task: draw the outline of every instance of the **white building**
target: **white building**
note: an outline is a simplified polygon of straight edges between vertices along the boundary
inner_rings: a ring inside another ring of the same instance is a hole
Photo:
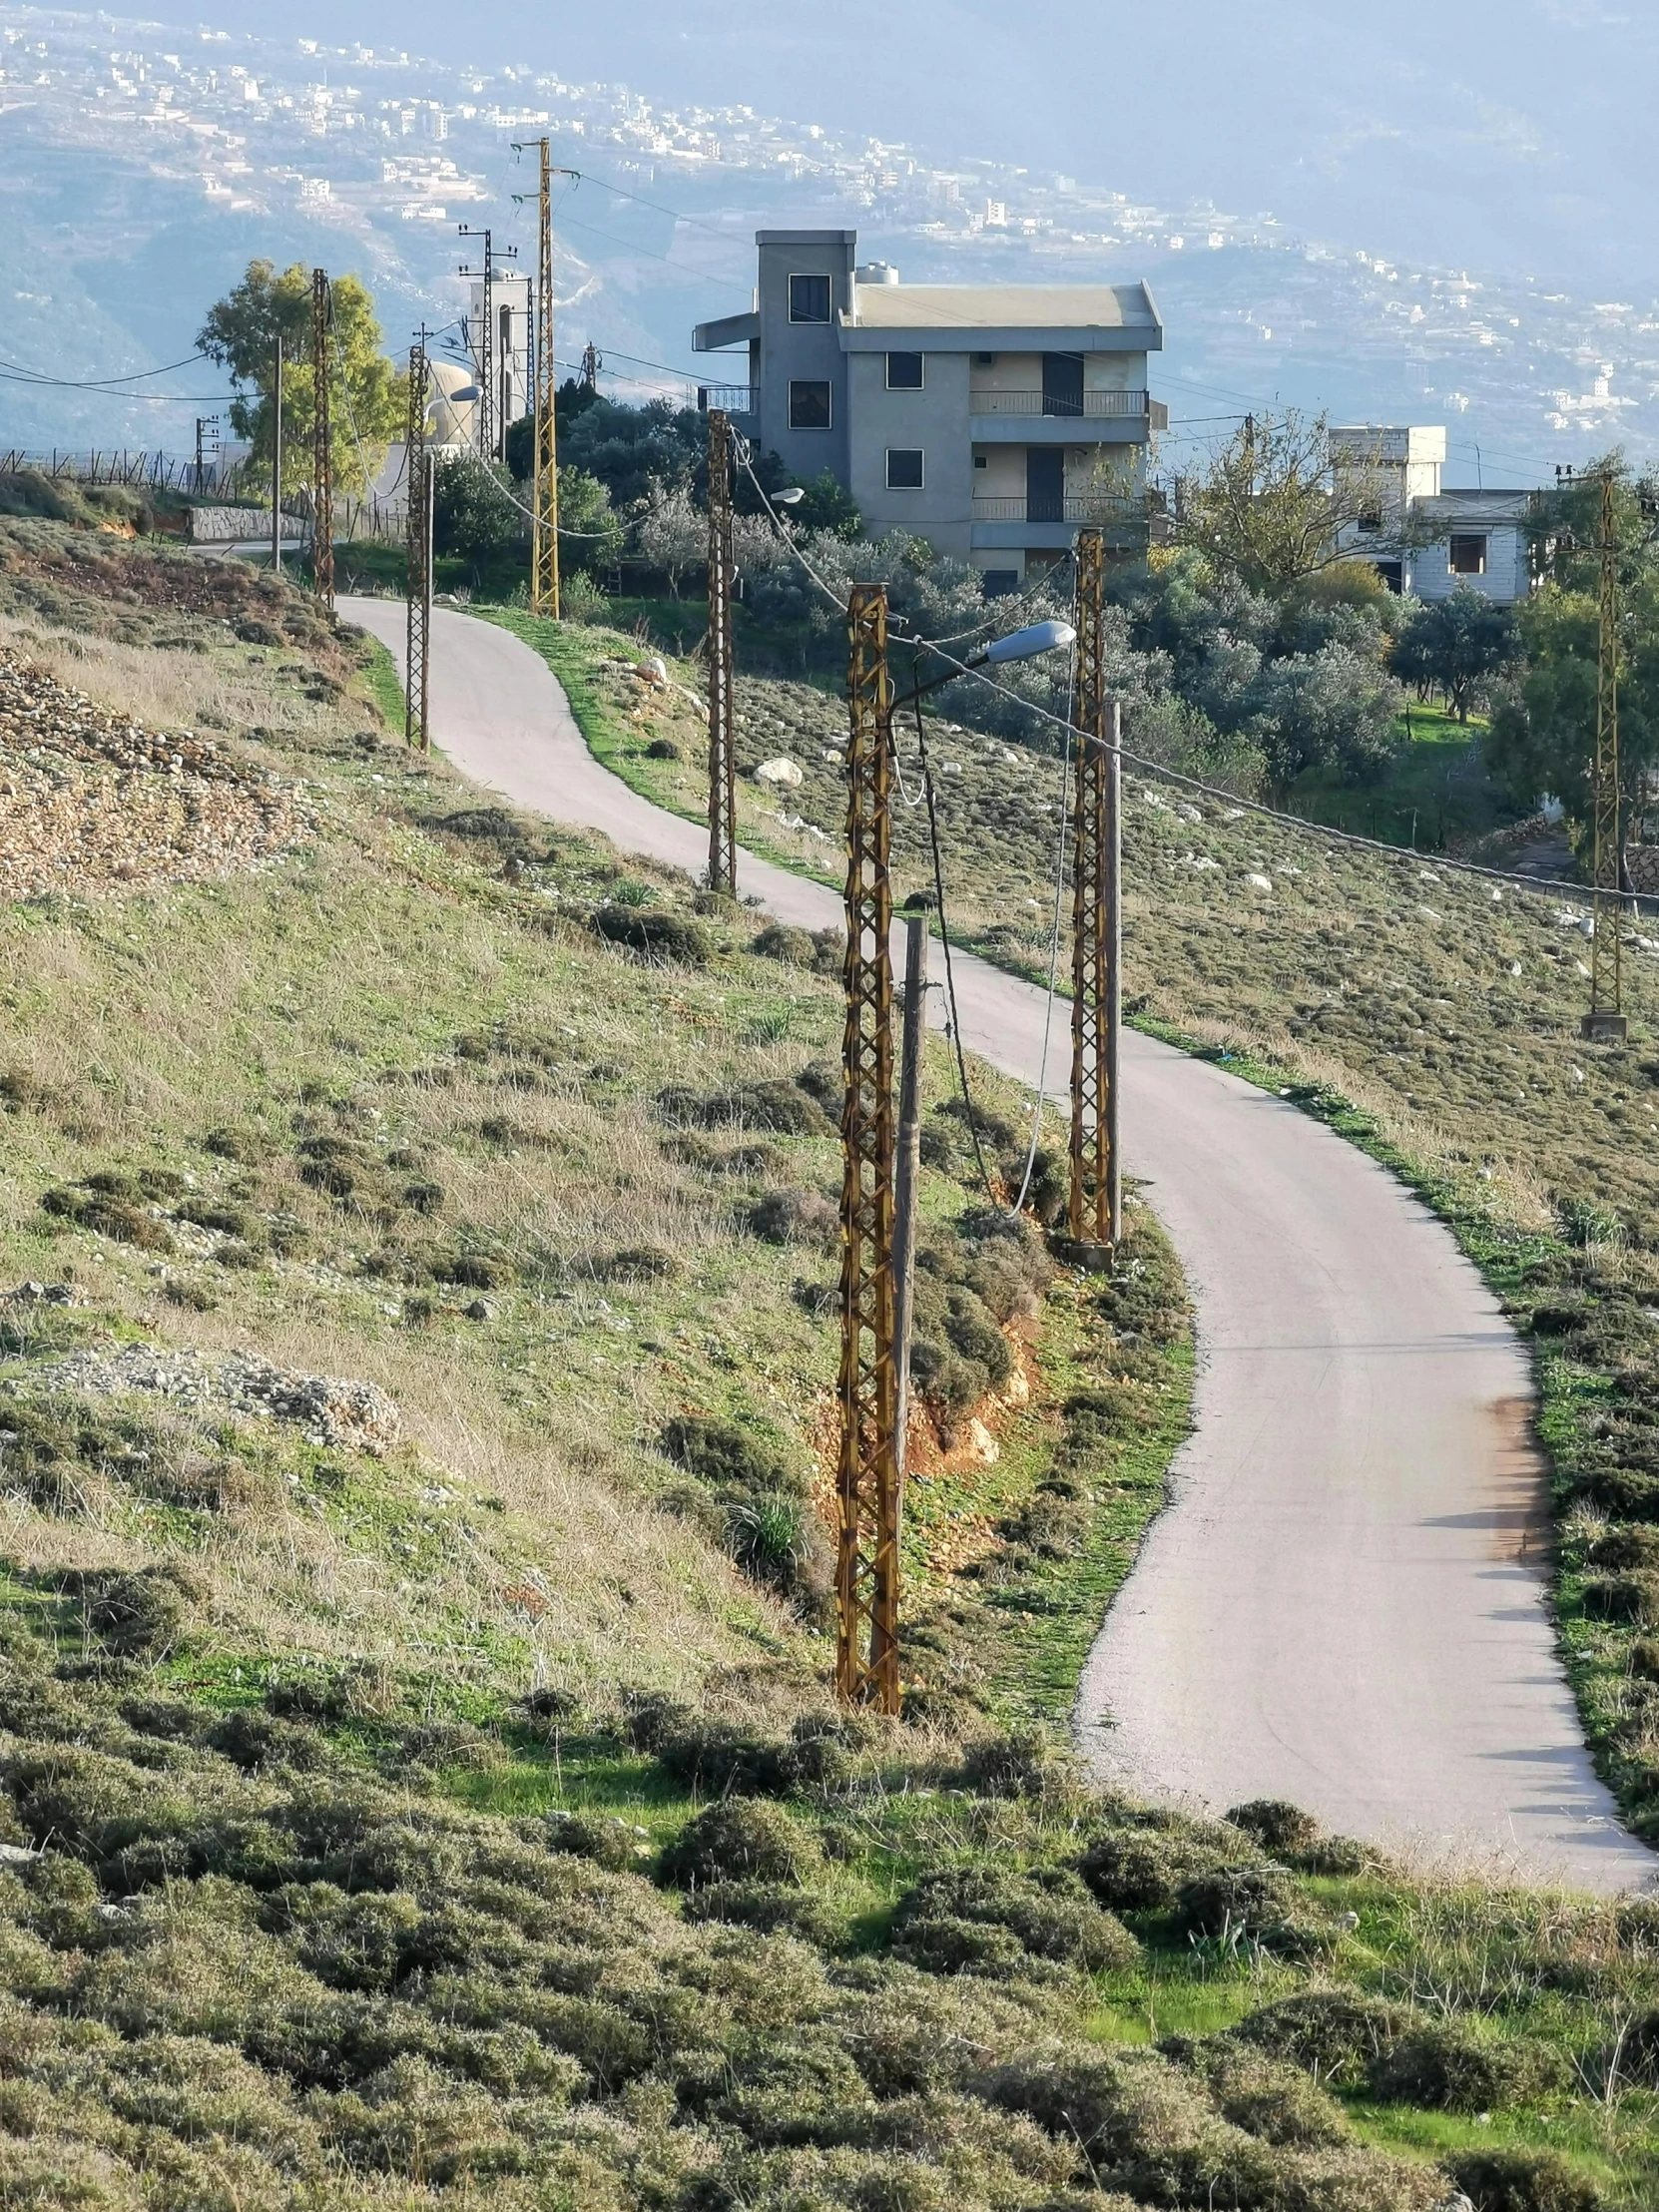
[[[510,268],[494,270],[487,303],[482,277],[472,280],[466,342],[479,376],[487,353],[491,380],[491,442],[497,450],[505,428],[528,412],[532,402],[530,375],[531,350],[530,283],[528,276]]]
[[[1517,490],[1442,489],[1447,434],[1443,427],[1347,425],[1330,432],[1334,470],[1362,472],[1375,480],[1380,494],[1375,513],[1344,529],[1341,549],[1355,558],[1371,560],[1388,587],[1427,600],[1442,599],[1464,584],[1500,603],[1523,600],[1532,588],[1526,524],[1534,493]]]

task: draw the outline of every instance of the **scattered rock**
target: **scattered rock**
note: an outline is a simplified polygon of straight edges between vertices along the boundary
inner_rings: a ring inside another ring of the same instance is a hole
[[[486,1300],[479,1298],[470,1302],[463,1310],[466,1318],[475,1322],[487,1322],[495,1318],[495,1308]]]
[[[761,763],[753,772],[754,780],[777,789],[799,790],[804,782],[804,772],[793,760],[782,756]]]

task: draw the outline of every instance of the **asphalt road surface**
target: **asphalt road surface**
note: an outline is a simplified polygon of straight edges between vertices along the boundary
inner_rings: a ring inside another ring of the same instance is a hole
[[[1194,1432],[1176,1457],[1171,1496],[1096,1641],[1077,1700],[1077,1740],[1095,1773],[1158,1800],[1216,1812],[1252,1796],[1288,1797],[1343,1832],[1447,1862],[1608,1892],[1648,1885],[1659,1861],[1623,1831],[1588,1761],[1544,1606],[1548,1527],[1542,1463],[1530,1436],[1531,1382],[1524,1351],[1448,1233],[1391,1177],[1314,1120],[1215,1067],[1129,1031],[1122,1051],[1125,1158],[1175,1243],[1197,1303],[1199,1358]],[[439,608],[429,647],[433,739],[463,773],[526,808],[699,873],[708,861],[706,831],[636,797],[588,754],[558,684],[534,652],[497,627]],[[1009,1074],[1034,1084],[1042,1052],[1044,993],[977,961],[957,962],[964,1041]],[[744,854],[740,886],[783,920],[814,928],[842,922],[839,894]],[[402,602],[342,598],[340,608],[402,656]],[[1054,1023],[1049,1086],[1066,1081],[1067,1021],[1063,1004]]]

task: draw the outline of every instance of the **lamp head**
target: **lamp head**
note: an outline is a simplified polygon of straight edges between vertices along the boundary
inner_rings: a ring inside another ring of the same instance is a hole
[[[805,495],[804,488],[797,486],[779,491],[773,495],[773,505],[781,507],[792,508],[800,504]]]
[[[1059,620],[1050,620],[1025,627],[989,644],[984,650],[983,660],[992,665],[1022,661],[1050,651],[1068,647],[1075,643],[1076,631],[1070,624]]]
[[[452,402],[466,403],[478,401],[483,396],[480,388],[474,381],[457,387],[452,392],[438,395]]]

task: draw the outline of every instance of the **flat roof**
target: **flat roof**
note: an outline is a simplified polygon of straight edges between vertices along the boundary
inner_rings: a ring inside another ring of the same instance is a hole
[[[1151,295],[1145,283],[1061,285],[987,285],[864,283],[853,281],[851,314],[842,319],[847,327],[922,329],[1145,330],[1150,344],[1161,343],[1161,324]]]

